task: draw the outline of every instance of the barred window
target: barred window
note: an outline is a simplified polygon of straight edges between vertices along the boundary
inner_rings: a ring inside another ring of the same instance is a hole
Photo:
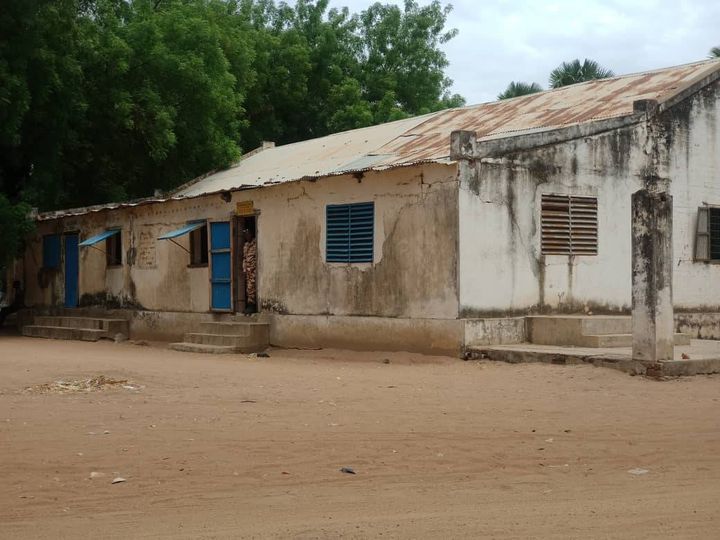
[[[572,255],[598,255],[597,197],[589,197],[543,194],[541,201],[541,250],[543,254]]]
[[[695,253],[695,260],[700,261],[716,261],[720,260],[720,208],[714,207],[700,207],[698,211],[696,232]]]

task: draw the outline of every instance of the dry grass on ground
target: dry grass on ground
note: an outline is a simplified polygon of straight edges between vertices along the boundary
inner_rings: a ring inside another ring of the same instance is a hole
[[[720,527],[720,377],[700,377],[659,382],[586,366],[508,365],[401,354],[330,351],[274,351],[270,359],[196,355],[128,344],[61,342],[0,335],[0,477],[0,538],[457,538],[502,537],[525,538],[716,538]],[[342,467],[352,467],[356,475],[339,472]]]

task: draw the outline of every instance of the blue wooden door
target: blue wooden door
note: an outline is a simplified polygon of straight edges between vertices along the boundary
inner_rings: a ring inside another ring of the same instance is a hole
[[[210,243],[211,271],[210,275],[211,283],[211,310],[226,311],[232,309],[232,268],[231,245],[231,233],[230,222],[210,222],[211,239]]]
[[[77,307],[78,303],[79,281],[79,257],[78,234],[68,234],[64,236],[64,250],[65,254],[64,265],[64,274],[65,292],[64,307],[71,308]]]

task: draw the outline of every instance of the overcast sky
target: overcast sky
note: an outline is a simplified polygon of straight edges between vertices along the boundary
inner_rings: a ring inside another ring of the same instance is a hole
[[[564,60],[589,57],[618,74],[630,73],[706,59],[711,46],[720,46],[720,0],[450,0],[454,8],[447,26],[459,29],[459,35],[444,47],[450,63],[448,74],[454,81],[454,91],[464,96],[470,104],[494,100],[510,81],[538,82],[546,88],[549,72]],[[352,11],[359,11],[372,4],[373,0],[331,0],[331,7],[349,6]],[[380,0],[384,3],[404,4],[401,0]],[[429,0],[420,0],[420,4],[427,4]]]

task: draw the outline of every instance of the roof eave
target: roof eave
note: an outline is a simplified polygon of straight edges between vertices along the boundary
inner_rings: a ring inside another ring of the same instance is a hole
[[[665,111],[690,97],[702,89],[712,84],[720,79],[720,60],[718,60],[715,66],[708,74],[704,75],[682,87],[659,103],[657,109],[655,109],[655,113],[661,113]]]
[[[44,212],[37,215],[35,221],[40,222],[49,221],[71,217],[81,217],[89,214],[137,207],[176,201],[191,200],[214,195],[269,188],[274,186],[305,181],[315,182],[321,179],[349,175],[356,175],[371,172],[378,172],[433,163],[437,164],[450,165],[454,163],[448,156],[436,159],[420,160],[410,162],[382,165],[360,169],[338,171],[316,176],[304,176],[287,180],[279,181],[268,180],[262,184],[243,185],[228,189],[223,189],[186,196],[177,196],[162,198],[147,198],[130,201],[62,210]]]

